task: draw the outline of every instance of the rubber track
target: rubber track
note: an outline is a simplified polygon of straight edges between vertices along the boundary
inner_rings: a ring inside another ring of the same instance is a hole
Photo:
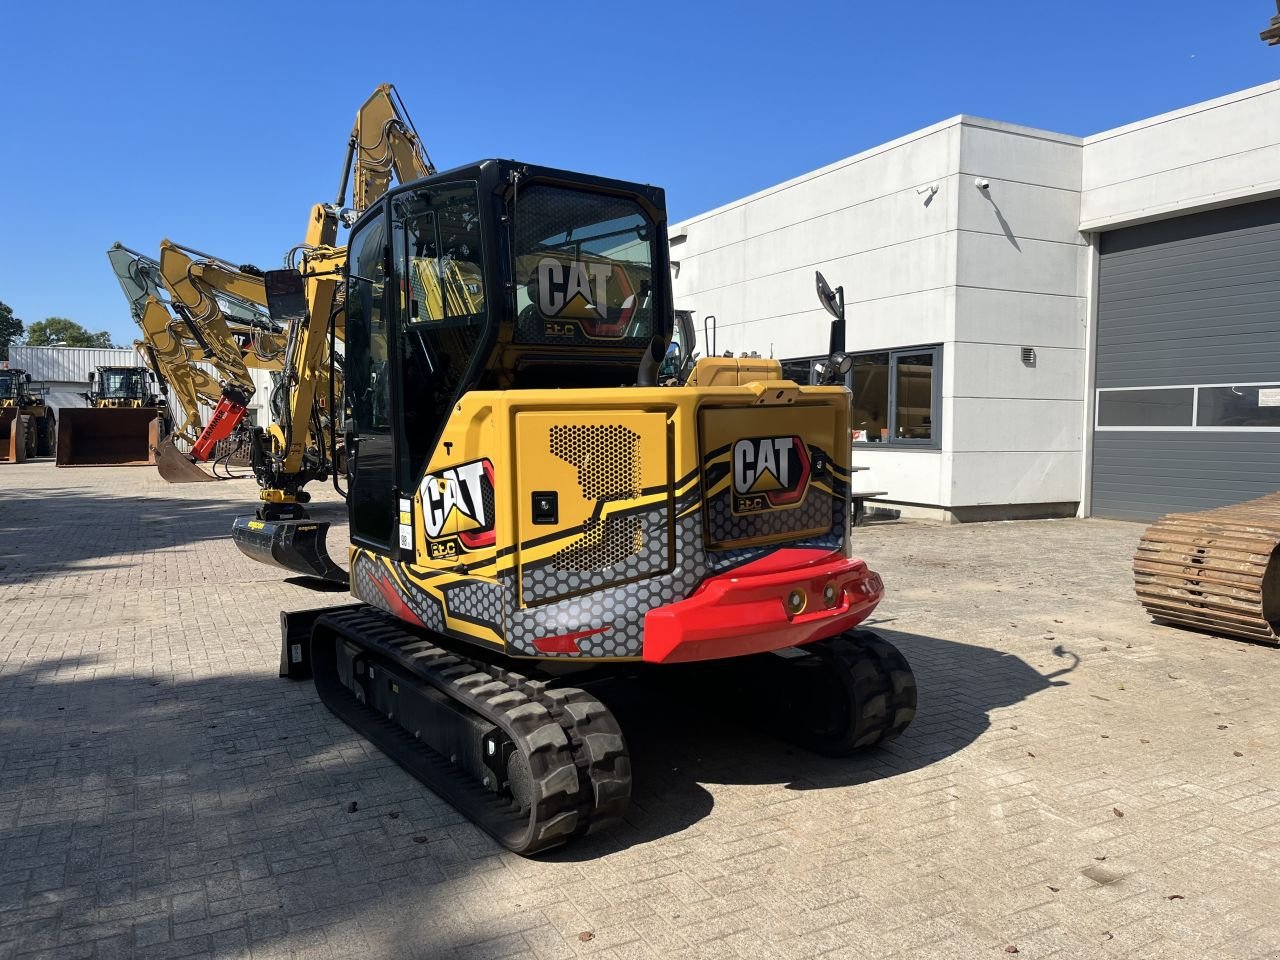
[[[526,855],[552,849],[589,828],[580,824],[582,808],[589,799],[580,787],[578,766],[563,726],[537,698],[498,677],[494,670],[457,656],[404,628],[400,621],[370,607],[320,617],[313,635],[313,671],[320,698],[333,712],[508,849]],[[337,676],[331,644],[345,639],[442,692],[456,702],[502,729],[529,763],[532,794],[528,811],[522,811],[511,801],[493,794],[405,729],[358,701]]]
[[[622,818],[629,804],[631,789],[631,765],[622,731],[615,717],[604,704],[580,688],[551,687],[544,681],[532,680],[520,674],[497,667],[489,667],[492,672],[542,704],[561,726],[569,740],[582,784],[590,785],[589,791],[584,791],[575,836],[597,831]]]
[[[914,675],[906,659],[891,643],[869,630],[859,630],[807,645],[803,649],[809,657],[819,659],[835,674],[841,693],[848,702],[849,724],[840,735],[816,738],[804,729],[792,729],[791,737],[807,747],[825,755],[843,756],[889,742],[901,734],[914,719],[917,703],[917,689]]]
[[[899,736],[915,718],[917,704],[917,688],[913,672],[905,658],[895,646],[874,632],[867,630],[860,630],[822,642],[823,649],[849,671],[854,683],[854,701],[860,708],[860,730],[852,745],[854,750],[889,742]]]

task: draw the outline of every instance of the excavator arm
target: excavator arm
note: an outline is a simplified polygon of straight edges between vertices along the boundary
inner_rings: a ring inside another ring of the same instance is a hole
[[[163,388],[167,388],[181,413],[181,418],[174,421],[174,434],[193,444],[200,434],[203,422],[201,406],[216,406],[222,391],[217,379],[199,365],[206,357],[202,348],[190,335],[186,325],[174,317],[165,303],[166,296],[158,261],[116,242],[108,252],[108,256],[141,333],[141,339],[136,343]]]
[[[331,365],[327,343],[332,325],[335,339],[343,339],[340,287],[346,264],[347,247],[336,245],[340,224],[352,222],[358,214],[379,200],[394,181],[404,183],[430,176],[436,172],[393,85],[383,84],[359,107],[350,137],[337,204],[317,204],[312,210],[298,268],[302,285],[290,284],[304,302],[282,310],[282,317],[288,314],[289,334],[283,375],[288,397],[282,416],[261,437],[255,455],[255,473],[262,487],[260,515],[268,520],[305,518],[304,504],[309,498],[302,487],[318,475],[308,462],[306,424],[316,404],[324,399]],[[435,296],[455,298],[466,294],[466,286],[451,276],[443,289],[433,290]],[[353,209],[344,209],[348,184],[354,173]]]
[[[435,168],[422,147],[421,142],[395,87],[390,84],[381,84],[358,110],[348,145],[347,158],[337,204],[340,209],[345,204],[346,184],[354,166],[355,180],[353,202],[357,214],[378,200],[389,188],[393,175],[398,182],[406,182],[435,174]]]
[[[278,329],[266,316],[247,324],[242,321],[235,330],[219,300],[235,299],[248,309],[266,301],[261,277],[243,271],[226,262],[166,240],[161,243],[160,274],[177,310],[207,357],[224,376],[222,395],[191,452],[194,461],[208,460],[218,442],[230,436],[243,418],[255,389],[248,371],[250,366],[268,369],[279,369],[282,344],[276,336]],[[264,354],[260,341],[264,337],[272,337],[274,350]]]

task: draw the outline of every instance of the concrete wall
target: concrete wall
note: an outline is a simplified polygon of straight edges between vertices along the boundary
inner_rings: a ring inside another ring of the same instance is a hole
[[[855,446],[856,487],[891,491],[885,499],[960,517],[1072,512],[1085,497],[1092,374],[1089,327],[1096,262],[1094,241],[1099,230],[1280,194],[1280,82],[1275,82],[1083,139],[961,115],[671,227],[676,306],[694,310],[697,324],[709,313],[719,317],[718,348],[792,358],[826,353],[828,323],[813,294],[813,270],[844,286],[849,310],[848,349],[859,351],[942,343],[941,446],[936,450]],[[1035,350],[1034,366],[1021,362],[1022,347]]]
[[[974,118],[957,117],[671,227],[676,306],[694,310],[697,322],[709,313],[718,317],[717,350],[755,350],[783,358],[826,354],[829,326],[812,290],[815,268],[846,289],[849,350],[858,351],[938,343],[943,344],[941,446],[933,450],[856,446],[857,488],[887,490],[894,503],[945,507],[1078,501],[1084,342],[1081,270],[1086,249],[1078,231],[1079,139]],[[1024,369],[1019,358],[1021,345],[1037,347],[1038,366]],[[972,183],[977,176],[990,180],[991,190],[981,192]]]
[[[947,188],[958,166],[960,125],[957,117],[671,227],[676,306],[693,310],[700,337],[702,318],[713,313],[718,319],[717,350],[753,350],[783,358],[826,354],[829,340],[829,321],[814,293],[814,270],[821,270],[832,284],[845,287],[850,351],[949,341],[952,335],[955,273],[954,190]],[[858,487],[893,490],[895,499],[928,504],[939,504],[948,485],[940,452],[857,449],[854,462],[874,469],[858,476]],[[936,183],[939,194],[929,197],[929,188]]]
[[[1253,198],[1280,194],[1280,80],[1242,91],[1085,138],[1081,206],[1081,230],[1097,230]]]
[[[945,414],[949,426],[950,485],[941,504],[954,508],[1000,505],[1056,504],[1055,512],[1073,512],[1079,493],[1083,445],[1088,247],[1078,229],[1081,141],[1077,138],[975,118],[963,118],[957,189],[955,331],[944,388]],[[1034,366],[1022,363],[1022,347],[1034,348]],[[987,190],[976,187],[978,179],[989,183]]]

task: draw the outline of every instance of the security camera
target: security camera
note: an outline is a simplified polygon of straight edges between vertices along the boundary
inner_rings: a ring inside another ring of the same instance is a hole
[[[985,179],[978,178],[973,182],[978,189],[986,191],[990,188],[990,182]]]

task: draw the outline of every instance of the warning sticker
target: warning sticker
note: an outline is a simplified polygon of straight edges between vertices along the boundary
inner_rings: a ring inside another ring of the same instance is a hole
[[[1260,388],[1258,391],[1258,407],[1280,407],[1280,388]]]

